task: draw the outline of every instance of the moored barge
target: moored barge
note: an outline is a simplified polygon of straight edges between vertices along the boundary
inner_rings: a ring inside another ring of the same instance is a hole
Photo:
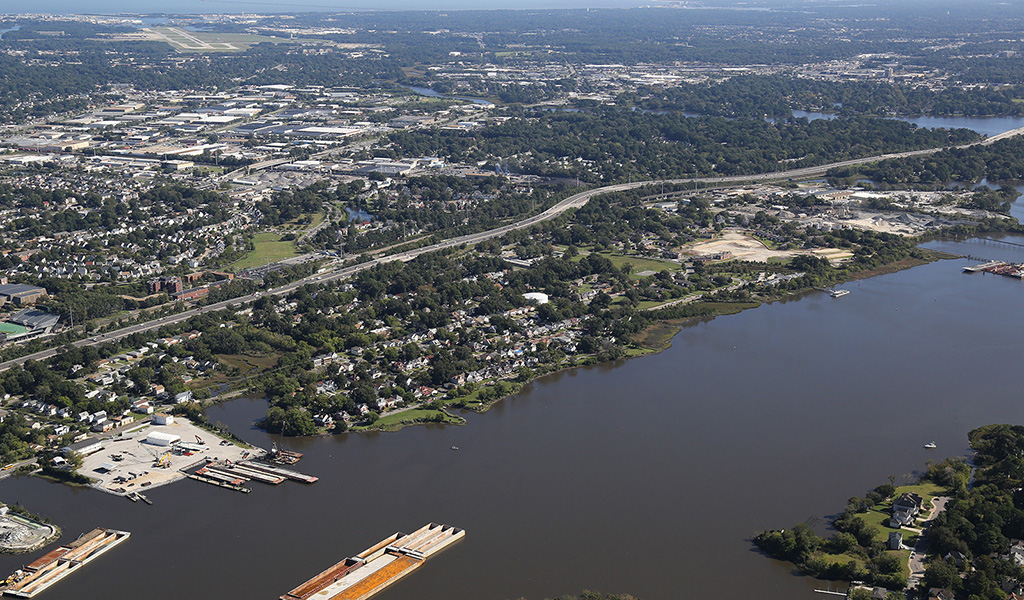
[[[280,596],[280,600],[364,600],[374,595],[419,567],[430,557],[465,536],[465,530],[439,524],[431,523],[410,534],[395,533],[360,553],[337,563],[284,595]]]

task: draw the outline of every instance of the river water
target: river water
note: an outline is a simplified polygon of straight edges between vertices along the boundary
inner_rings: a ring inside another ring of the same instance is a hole
[[[1024,117],[939,117],[922,116],[918,117],[897,117],[893,119],[910,123],[927,128],[967,128],[989,136],[1024,127]],[[825,119],[834,119],[836,115],[828,113],[793,110],[793,116],[810,120]]]
[[[756,595],[767,600],[811,599],[820,582],[792,575],[788,567],[754,552],[748,540],[757,530],[820,520],[893,475],[901,480],[923,468],[926,460],[965,454],[967,430],[989,422],[1024,422],[1019,397],[1023,282],[998,276],[960,274],[964,261],[954,259],[845,285],[852,293],[837,300],[819,292],[683,328],[667,351],[657,355],[545,377],[483,415],[469,414],[467,426],[414,427],[400,432],[284,440],[284,445],[307,454],[297,467],[322,479],[316,484],[253,485],[253,494],[244,495],[188,480],[148,492],[155,506],[26,477],[0,482],[0,497],[48,516],[65,529],[65,541],[98,525],[132,531],[131,540],[46,592],[46,599],[275,598],[324,568],[395,531],[410,531],[432,520],[466,528],[467,537],[379,596],[379,600],[533,600],[591,589],[654,600],[738,598]],[[244,398],[212,409],[209,414],[260,446],[268,447],[272,437],[250,427],[266,404]],[[1019,250],[981,242],[935,243],[930,246],[979,256],[1024,262]],[[0,573],[15,569],[37,555],[0,558]],[[938,443],[934,452],[921,448],[929,440]]]

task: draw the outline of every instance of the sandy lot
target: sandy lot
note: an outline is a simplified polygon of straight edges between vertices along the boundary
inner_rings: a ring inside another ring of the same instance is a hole
[[[169,483],[186,477],[180,470],[207,457],[222,460],[238,461],[242,459],[244,454],[262,451],[242,448],[233,444],[222,444],[222,439],[182,418],[176,416],[173,424],[157,426],[149,423],[137,431],[105,440],[103,450],[85,457],[79,473],[98,480],[94,487],[113,494],[123,494]],[[149,444],[145,442],[146,437],[154,430],[179,436],[182,442],[197,444],[196,436],[203,440],[202,450],[193,453],[189,456],[171,451],[171,447]],[[156,466],[157,461],[166,455],[167,468]]]
[[[735,259],[756,262],[767,262],[771,259],[786,259],[801,255],[809,255],[822,257],[834,262],[848,258],[852,256],[850,252],[838,249],[806,250],[792,250],[784,251],[772,250],[760,241],[741,232],[735,231],[726,231],[714,240],[700,243],[689,246],[685,250],[699,255],[726,252],[731,252]]]

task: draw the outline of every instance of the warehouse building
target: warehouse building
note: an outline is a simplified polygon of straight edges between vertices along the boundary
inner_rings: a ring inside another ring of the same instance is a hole
[[[38,300],[47,296],[45,288],[24,284],[8,284],[0,285],[0,298],[6,302],[10,302],[19,306],[33,304]]]
[[[180,441],[182,439],[178,435],[155,431],[148,434],[145,440],[145,443],[158,446],[168,447]]]

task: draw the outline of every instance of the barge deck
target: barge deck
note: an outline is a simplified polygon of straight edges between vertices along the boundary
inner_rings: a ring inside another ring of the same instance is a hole
[[[463,537],[466,531],[449,526],[431,523],[410,534],[395,533],[353,557],[347,558],[322,572],[286,594],[281,596],[279,600],[366,600],[419,567],[430,557]]]
[[[111,529],[97,528],[83,535],[73,542],[50,552],[9,577],[0,589],[6,595],[27,598],[31,598],[54,584],[128,538],[131,533]]]

